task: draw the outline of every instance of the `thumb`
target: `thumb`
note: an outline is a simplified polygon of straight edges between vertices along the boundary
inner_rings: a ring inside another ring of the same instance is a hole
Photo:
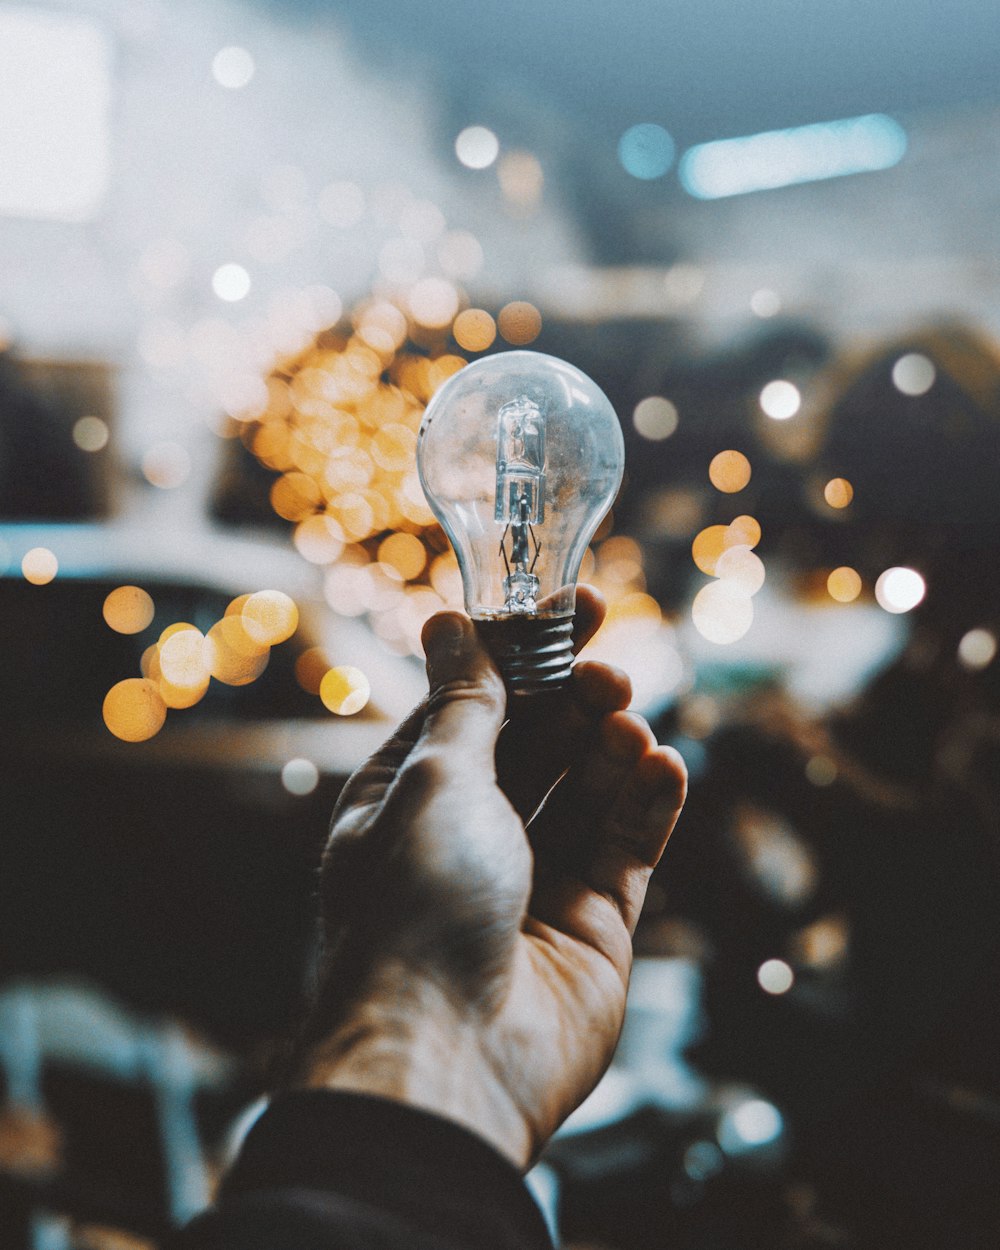
[[[506,693],[500,674],[479,638],[473,622],[459,612],[444,612],[431,617],[424,627],[422,639],[426,655],[429,692],[422,740],[437,746],[453,748],[468,760],[470,753],[493,769],[496,739],[506,714]]]

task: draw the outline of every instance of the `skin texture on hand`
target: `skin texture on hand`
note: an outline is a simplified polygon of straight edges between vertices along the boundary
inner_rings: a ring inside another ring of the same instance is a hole
[[[644,719],[626,710],[632,693],[626,675],[604,664],[580,663],[567,692],[543,703],[530,700],[505,725],[506,695],[499,674],[467,617],[442,612],[425,627],[430,695],[348,782],[335,809],[321,880],[327,941],[321,985],[299,1052],[296,1083],[371,1092],[419,1105],[475,1130],[523,1168],[592,1088],[609,1063],[621,1027],[631,961],[631,940],[650,876],[683,805],[686,771],[676,751],[658,745]],[[578,588],[577,647],[597,630],[605,612],[596,592]]]

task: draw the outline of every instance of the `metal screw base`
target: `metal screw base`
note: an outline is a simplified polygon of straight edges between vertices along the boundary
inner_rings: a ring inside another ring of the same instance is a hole
[[[558,689],[570,680],[573,658],[572,644],[573,612],[559,615],[526,615],[476,619],[475,624],[483,641],[499,667],[510,695],[519,696],[535,695]]]

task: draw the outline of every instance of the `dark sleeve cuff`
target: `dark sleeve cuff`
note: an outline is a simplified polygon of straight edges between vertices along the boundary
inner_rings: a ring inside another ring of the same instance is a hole
[[[551,1250],[552,1244],[541,1215],[516,1168],[482,1139],[453,1122],[408,1105],[373,1096],[326,1090],[301,1090],[278,1095],[250,1131],[237,1160],[222,1186],[216,1218],[251,1197],[256,1206],[267,1192],[277,1198],[292,1191],[334,1194],[359,1209],[366,1209],[414,1232],[471,1250]]]

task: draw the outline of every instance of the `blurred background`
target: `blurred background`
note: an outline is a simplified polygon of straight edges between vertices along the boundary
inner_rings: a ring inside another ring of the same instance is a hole
[[[630,670],[637,706],[686,757],[693,778],[689,808],[649,891],[623,1041],[609,1074],[549,1149],[530,1181],[563,1246],[583,1250],[994,1247],[1000,1242],[1000,1043],[996,997],[1000,669],[997,665],[1000,431],[1000,118],[996,9],[983,0],[799,3],[591,4],[403,5],[402,0],[58,0],[0,5],[0,794],[0,1243],[18,1250],[141,1250],[206,1203],[265,1086],[268,1059],[299,1008],[312,944],[311,895],[328,815],[342,780],[421,694],[420,624],[462,595],[455,564],[414,475],[415,428],[441,382],[481,354],[527,347],[570,360],[604,387],[622,420],[627,479],[582,571],[609,599],[609,620],[591,651]]]

